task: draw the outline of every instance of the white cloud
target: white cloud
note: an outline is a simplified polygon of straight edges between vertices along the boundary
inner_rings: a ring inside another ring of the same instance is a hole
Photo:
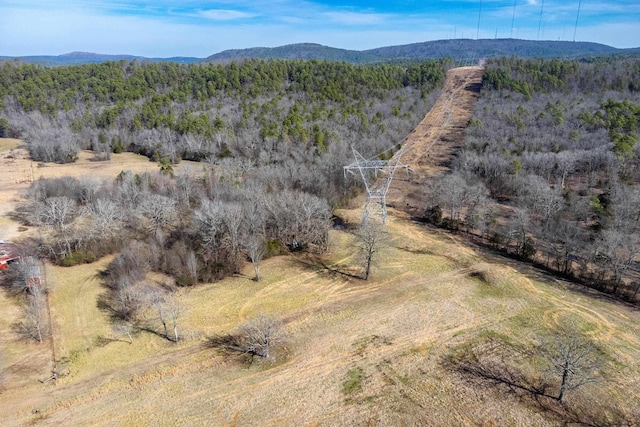
[[[221,9],[212,9],[210,10],[204,10],[199,12],[198,16],[200,16],[212,20],[225,21],[229,21],[233,20],[253,18],[257,15],[235,10]]]
[[[390,15],[384,14],[365,13],[347,12],[326,12],[321,15],[333,22],[348,25],[372,25],[381,23],[390,17]]]
[[[334,47],[360,50],[378,47],[457,37],[475,38],[477,30],[478,8],[473,6],[474,13],[462,13],[458,10],[408,13],[374,13],[369,9],[332,10],[327,6],[301,1],[293,5],[290,0],[277,0],[271,3],[241,0],[232,4],[231,0],[218,0],[206,4],[189,0],[165,13],[158,12],[169,0],[158,0],[144,13],[138,8],[131,12],[122,12],[129,1],[117,0],[111,3],[119,6],[117,11],[106,8],[106,0],[69,0],[58,8],[52,7],[53,0],[40,0],[51,7],[42,8],[36,0],[0,0],[0,55],[60,54],[75,51],[119,54],[123,53],[153,57],[186,56],[204,57],[223,50],[259,46],[276,46],[301,42],[313,42]],[[576,39],[599,42],[618,47],[639,46],[640,27],[637,23],[639,4],[625,1],[617,3],[628,13],[615,15],[615,20],[603,10],[590,16],[591,3],[583,1]],[[519,2],[512,30],[513,2],[504,7],[487,7],[493,2],[484,3],[480,31],[480,38],[508,37],[537,39],[541,0],[536,8]],[[551,1],[545,3],[541,38],[552,40],[572,40],[575,23],[577,2],[562,4]],[[89,7],[77,7],[81,2]],[[251,19],[250,25],[243,20]]]

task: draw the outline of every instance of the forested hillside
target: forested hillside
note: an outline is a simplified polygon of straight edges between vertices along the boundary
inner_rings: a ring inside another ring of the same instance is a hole
[[[109,253],[122,251],[110,269],[111,300],[104,303],[122,318],[132,318],[146,271],[153,270],[171,274],[181,286],[213,280],[237,271],[244,260],[252,260],[258,278],[260,258],[289,250],[310,249],[320,251],[326,249],[332,208],[355,193],[355,183],[345,184],[342,167],[352,161],[351,146],[368,155],[392,150],[429,109],[430,95],[444,81],[445,63],[433,62],[407,67],[381,65],[368,67],[316,61],[247,61],[242,64],[216,65],[143,64],[124,62],[53,68],[6,64],[0,68],[3,108],[3,134],[23,138],[34,160],[45,162],[73,162],[81,149],[93,149],[95,161],[109,161],[110,155],[125,150],[141,153],[158,162],[160,174],[139,176],[124,171],[114,183],[68,178],[36,181],[17,213],[24,223],[42,227],[41,238],[33,240],[29,252],[67,266],[90,261]],[[203,162],[202,168],[173,178],[173,165],[185,159]]]
[[[489,61],[484,76],[484,88],[467,132],[464,148],[454,163],[453,173],[440,179],[433,191],[429,215],[437,222],[443,215],[446,226],[466,229],[480,235],[487,243],[566,275],[576,277],[594,287],[635,301],[640,287],[636,257],[640,252],[640,148],[637,143],[640,133],[640,93],[637,78],[640,73],[640,60],[600,60],[589,62],[550,60],[528,60],[512,58]]]
[[[459,39],[437,40],[401,45],[380,47],[361,51],[343,49],[312,43],[297,43],[274,47],[254,47],[243,49],[231,49],[216,53],[205,58],[185,57],[159,58],[151,58],[128,55],[108,55],[96,53],[74,52],[56,56],[29,56],[13,58],[0,56],[0,62],[16,60],[26,63],[52,66],[96,63],[123,60],[127,61],[136,60],[146,62],[172,62],[185,64],[206,62],[227,63],[232,61],[241,62],[248,59],[315,60],[347,62],[354,64],[397,63],[403,61],[422,61],[447,58],[465,62],[482,58],[493,58],[505,56],[516,56],[522,58],[581,58],[610,55],[638,56],[638,49],[620,49],[598,43],[542,40],[509,39]]]
[[[304,167],[296,174],[303,186],[322,184],[323,189],[331,188],[353,146],[366,153],[378,152],[400,141],[428,110],[427,95],[442,83],[444,76],[443,63],[433,62],[407,67],[381,65],[368,67],[316,61],[247,61],[241,64],[217,65],[142,64],[122,61],[109,63],[57,68],[4,64],[0,69],[0,94],[3,104],[3,134],[23,137],[34,159],[47,162],[72,162],[79,149],[93,149],[97,159],[108,159],[110,152],[133,151],[158,159],[165,158],[172,163],[185,159],[214,162],[227,158],[250,160],[256,166],[270,166],[279,171]],[[329,198],[337,196],[336,192],[322,196]]]
[[[640,326],[638,308],[557,278],[561,275],[638,303],[640,239],[640,95],[637,84],[640,61],[627,59],[587,61],[509,59],[447,71],[449,61],[400,66],[364,66],[314,61],[249,61],[224,65],[144,64],[126,61],[52,69],[28,65],[0,65],[0,134],[23,138],[0,140],[3,168],[0,209],[10,214],[0,226],[0,234],[11,228],[0,285],[0,406],[9,425],[84,425],[100,420],[123,425],[320,425],[632,425],[639,418]],[[357,228],[363,215],[355,180],[345,180],[343,166],[352,162],[352,146],[368,158],[398,159],[417,167],[395,176],[386,227],[372,221]],[[427,220],[449,230],[442,232],[410,218],[418,208]],[[495,247],[495,252],[469,244],[470,240]],[[553,278],[528,264],[554,271]],[[425,117],[438,91],[438,101]]]

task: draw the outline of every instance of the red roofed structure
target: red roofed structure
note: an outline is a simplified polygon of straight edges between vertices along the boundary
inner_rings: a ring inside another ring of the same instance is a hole
[[[3,241],[0,241],[0,271],[7,270],[9,263],[19,261],[21,258],[17,251],[17,247],[11,243],[7,243]]]

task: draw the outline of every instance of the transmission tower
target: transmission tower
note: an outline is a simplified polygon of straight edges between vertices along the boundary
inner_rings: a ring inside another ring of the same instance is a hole
[[[409,166],[401,163],[402,150],[389,160],[369,160],[364,158],[357,150],[353,149],[355,161],[349,165],[344,167],[344,174],[346,179],[347,172],[355,176],[358,172],[364,183],[367,191],[367,198],[363,214],[362,224],[366,226],[370,217],[379,217],[384,225],[387,223],[386,203],[386,196],[395,172],[399,168],[403,168],[408,171],[412,171]]]

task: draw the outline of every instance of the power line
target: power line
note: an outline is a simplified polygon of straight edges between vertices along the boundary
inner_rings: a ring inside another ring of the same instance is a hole
[[[574,29],[573,42],[575,42],[578,23],[580,11],[581,4],[581,0],[579,0],[578,8],[575,25]]]
[[[512,18],[511,29],[511,33],[510,37],[513,38],[513,32],[515,17],[516,10],[516,6],[517,0],[514,0],[513,13]]]
[[[544,5],[544,0],[542,0],[541,7],[540,15],[539,20],[538,32],[537,36],[537,40],[540,40],[540,32],[542,21]]]
[[[480,4],[478,16],[477,32],[476,39],[477,41],[479,38],[480,20],[482,8],[482,0],[480,2]]]

